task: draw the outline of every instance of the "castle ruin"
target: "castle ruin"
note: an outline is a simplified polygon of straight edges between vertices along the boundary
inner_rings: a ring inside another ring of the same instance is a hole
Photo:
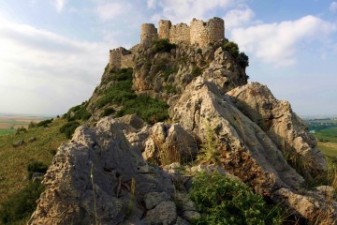
[[[205,22],[201,20],[194,19],[190,22],[190,26],[184,23],[180,23],[173,26],[170,20],[159,20],[159,32],[154,24],[146,23],[141,25],[140,42],[141,44],[146,45],[151,43],[156,40],[161,39],[167,39],[171,43],[177,44],[182,43],[196,45],[203,47],[222,39],[225,37],[224,20],[217,17],[215,17]],[[132,57],[133,57],[132,53],[121,47],[116,49],[110,50],[110,58],[109,63],[110,67],[115,68],[122,68],[133,67]]]

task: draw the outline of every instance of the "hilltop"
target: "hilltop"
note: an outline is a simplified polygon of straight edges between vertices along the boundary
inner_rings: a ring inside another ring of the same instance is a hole
[[[109,62],[104,71],[100,85],[96,87],[90,99],[72,108],[60,118],[48,125],[53,127],[56,122],[70,140],[59,147],[51,165],[45,175],[43,181],[45,189],[28,224],[238,224],[336,224],[337,204],[334,199],[335,190],[331,182],[334,178],[331,174],[326,159],[317,147],[316,141],[301,118],[296,115],[288,102],[276,99],[267,87],[258,83],[249,83],[245,70],[249,63],[248,58],[235,44],[224,37],[224,21],[218,17],[206,22],[194,19],[189,26],[185,24],[172,25],[170,21],[163,20],[159,22],[159,32],[153,24],[143,24],[139,43],[130,49],[118,48],[110,51]]]

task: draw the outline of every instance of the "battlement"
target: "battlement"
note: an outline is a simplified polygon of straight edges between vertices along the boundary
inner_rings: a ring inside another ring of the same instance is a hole
[[[148,23],[142,24],[141,28],[140,39],[141,44],[147,45],[158,39],[168,39],[172,43],[177,44],[181,43],[190,44],[195,44],[201,47],[207,46],[209,44],[225,38],[224,20],[220,18],[215,17],[205,22],[201,20],[193,19],[190,23],[190,25],[183,23],[172,25],[171,21],[167,20],[159,20],[159,32],[154,24]],[[110,55],[109,64],[111,68],[116,68],[116,69],[129,67],[133,67],[133,54],[125,49],[121,47],[111,50],[110,51]]]
[[[111,68],[118,69],[122,68],[133,67],[133,60],[132,62],[133,56],[130,51],[129,51],[122,47],[121,47],[114,49],[110,50],[110,53],[109,64]]]
[[[201,20],[193,19],[190,24],[190,26],[184,23],[180,23],[173,26],[170,20],[159,20],[159,31],[157,34],[157,30],[153,24],[143,24],[141,30],[141,43],[143,44],[148,43],[156,39],[168,39],[172,43],[177,43],[197,44],[202,47],[214,42],[218,40],[224,39],[224,31],[225,33],[224,24],[224,20],[220,18],[215,17],[206,22]]]

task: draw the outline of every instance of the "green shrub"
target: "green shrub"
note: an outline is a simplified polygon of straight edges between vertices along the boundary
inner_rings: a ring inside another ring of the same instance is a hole
[[[245,68],[249,66],[249,59],[247,55],[245,53],[241,52],[238,57],[238,62],[241,67]]]
[[[115,109],[110,107],[109,108],[105,108],[102,114],[102,117],[108,116],[114,113],[115,113]]]
[[[80,124],[79,122],[75,121],[71,121],[67,123],[60,128],[60,132],[65,134],[68,139],[70,139],[72,136],[75,130]]]
[[[165,102],[145,96],[137,96],[132,89],[132,69],[123,69],[119,70],[113,71],[111,76],[114,82],[108,89],[104,91],[97,101],[95,105],[99,108],[109,105],[116,105],[121,106],[121,110],[116,113],[116,116],[122,116],[128,114],[133,114],[135,113],[139,116],[144,120],[150,123],[154,123],[160,121],[162,121],[168,118],[168,106]],[[103,111],[102,116],[110,115],[112,112],[112,107],[108,107]]]
[[[239,55],[239,48],[237,44],[233,42],[229,41],[227,42],[225,42],[223,46],[224,50],[225,50],[231,53],[231,55],[235,58],[237,58]]]
[[[68,111],[63,117],[69,121],[81,120],[85,121],[89,119],[91,117],[91,113],[86,110],[86,108],[87,102],[84,102],[80,105],[78,105],[71,108]]]
[[[48,165],[45,164],[41,162],[37,161],[33,161],[29,163],[27,167],[28,175],[29,179],[31,179],[33,174],[36,172],[41,173],[46,173],[47,169],[48,169]]]
[[[30,182],[25,188],[16,194],[10,197],[3,205],[0,212],[0,218],[3,224],[12,224],[25,218],[28,218],[35,209],[36,207],[36,202],[40,195],[43,191],[44,187],[40,183],[36,182]]]
[[[39,122],[39,123],[36,124],[37,127],[48,127],[49,124],[53,122],[53,119],[47,119],[49,120],[44,120]]]
[[[121,110],[117,112],[117,116],[121,116],[129,114],[133,114],[135,113],[148,123],[153,124],[157,122],[162,121],[168,118],[168,106],[165,102],[145,96],[140,95],[142,96],[138,96],[134,99],[128,100],[130,101],[124,101],[122,110]]]
[[[169,52],[173,49],[177,47],[175,46],[177,45],[170,43],[168,39],[160,39],[153,42],[153,47],[155,52]]]
[[[201,173],[194,177],[190,194],[198,209],[202,214],[201,218],[193,223],[200,225],[214,224],[221,225],[275,225],[282,224],[282,220],[280,214],[281,211],[279,207],[268,207],[261,196],[253,193],[253,191],[246,185],[236,180],[229,178],[218,173],[209,174]]]
[[[196,77],[202,74],[202,69],[198,68],[200,67],[194,66],[193,67],[191,73],[192,76],[195,77]]]
[[[237,44],[233,42],[229,41],[225,41],[227,42],[224,42],[223,47],[224,50],[230,52],[232,56],[236,59],[238,63],[242,68],[247,68],[245,67],[249,66],[249,60],[248,56],[244,53],[243,52],[239,52],[239,48]]]

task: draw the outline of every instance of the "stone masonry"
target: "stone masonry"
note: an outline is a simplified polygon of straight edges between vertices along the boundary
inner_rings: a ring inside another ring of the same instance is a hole
[[[191,21],[190,26],[184,23],[180,23],[173,26],[170,20],[159,20],[159,32],[153,24],[148,23],[142,24],[141,28],[140,41],[142,45],[147,45],[158,39],[168,39],[170,43],[174,43],[177,44],[181,43],[190,44],[195,44],[201,47],[207,46],[208,44],[213,43],[219,40],[224,39],[225,35],[224,20],[217,17],[215,17],[205,22],[201,20],[194,19]],[[133,58],[132,53],[121,47],[116,49],[110,50],[110,59],[109,63],[110,67],[118,69],[120,68],[133,67],[132,57]]]

